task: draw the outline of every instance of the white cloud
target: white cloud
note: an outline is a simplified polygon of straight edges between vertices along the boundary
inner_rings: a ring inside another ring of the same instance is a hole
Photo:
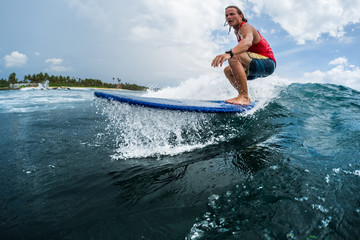
[[[348,62],[347,58],[343,57],[338,57],[340,58],[337,58],[329,62],[329,65],[346,65]]]
[[[4,58],[5,62],[5,67],[11,67],[22,66],[26,64],[28,59],[26,55],[18,52],[19,51],[13,51],[10,55],[6,55]]]
[[[74,70],[71,68],[73,67],[68,67],[57,65],[56,66],[54,65],[49,67],[51,68],[47,70],[50,70],[48,71],[62,72],[66,72]]]
[[[111,43],[107,44],[111,49],[110,58],[118,53],[122,59],[114,59],[111,63],[119,69],[123,66],[129,66],[121,69],[123,74],[127,71],[133,78],[140,71],[137,67],[141,66],[141,71],[147,73],[146,77],[153,80],[160,79],[167,79],[167,82],[197,76],[203,73],[211,71],[210,65],[213,58],[218,54],[226,50],[221,46],[226,42],[223,36],[214,39],[213,33],[218,30],[222,31],[227,35],[227,28],[222,27],[225,20],[224,8],[232,3],[232,1],[211,0],[205,1],[184,0],[180,1],[170,0],[139,0],[135,2],[127,2],[111,0],[105,2],[98,0],[87,1],[83,0],[68,0],[70,7],[77,13],[78,17],[89,20],[109,38],[113,39]],[[245,1],[240,0],[236,4],[246,5]],[[235,37],[232,35],[227,37],[236,41]]]
[[[327,1],[317,0],[306,0],[302,1],[288,0],[247,0],[231,1],[211,0],[207,1],[193,0],[138,0],[134,2],[128,2],[113,0],[102,1],[98,0],[67,0],[69,6],[84,23],[88,28],[91,24],[99,32],[91,38],[97,38],[96,43],[100,43],[88,58],[95,62],[97,67],[101,72],[105,69],[112,74],[121,76],[122,78],[168,86],[183,80],[200,76],[214,71],[210,66],[211,60],[218,54],[226,50],[231,43],[236,43],[235,36],[226,34],[228,29],[223,27],[224,19],[224,8],[229,5],[237,5],[244,11],[246,18],[251,19],[256,14],[263,16],[267,15],[293,37],[296,42],[301,43],[308,41],[320,41],[325,36],[333,36],[344,42],[347,37],[344,29],[348,24],[360,22],[360,15],[356,12],[360,7],[360,0],[331,0]],[[266,33],[281,34],[277,25],[270,21],[273,25],[266,29]],[[301,45],[295,50],[300,52],[315,45]],[[284,48],[282,55],[294,54],[293,50],[289,51]]]
[[[345,37],[344,39],[345,33],[344,27],[350,24],[359,23],[360,21],[360,15],[358,14],[360,7],[360,0],[329,0],[325,1],[321,0],[304,0],[300,1],[294,0],[277,0],[273,1],[263,0],[248,0],[254,4],[253,10],[258,14],[267,14],[296,40],[298,44],[303,44],[307,41],[319,41],[324,34],[347,41],[349,40]]]
[[[63,59],[59,58],[50,58],[45,60],[46,63],[57,64],[61,64],[63,61]]]
[[[313,72],[303,73],[306,80],[310,82],[327,83],[341,85],[353,88],[353,89],[360,90],[360,67],[353,65],[348,64],[348,60],[346,58],[342,57],[333,60],[328,63],[331,65],[336,65],[328,71],[322,71],[318,70]]]
[[[71,68],[73,67],[66,67],[59,64],[62,64],[64,60],[60,58],[50,58],[45,60],[45,63],[49,63],[50,65],[51,66],[47,69],[45,69],[45,72],[66,72],[74,70]]]

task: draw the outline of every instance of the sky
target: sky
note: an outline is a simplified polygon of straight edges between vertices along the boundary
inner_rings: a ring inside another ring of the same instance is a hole
[[[237,43],[233,32],[228,33],[228,27],[224,27],[224,8],[230,5],[239,6],[250,24],[257,28],[270,44],[277,60],[277,68],[274,74],[278,77],[300,81],[339,84],[360,90],[360,13],[360,0],[241,0],[237,1],[219,0],[135,0],[131,1],[101,0],[0,0],[0,78],[8,79],[9,75],[14,72],[20,81],[27,74],[47,73],[51,75],[60,75],[78,78],[93,78],[112,83],[114,78],[120,78],[124,82],[135,83],[140,85],[158,87],[176,86],[190,78],[196,78],[206,74],[219,73],[223,68],[211,68],[211,62],[214,57],[234,47]]]

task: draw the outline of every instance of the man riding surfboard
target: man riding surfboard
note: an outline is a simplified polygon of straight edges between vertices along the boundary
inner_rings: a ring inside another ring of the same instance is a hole
[[[234,98],[226,100],[228,103],[244,105],[249,105],[251,100],[248,95],[247,80],[252,80],[256,78],[269,76],[274,72],[276,65],[276,61],[272,50],[270,46],[263,36],[251,25],[247,21],[242,12],[237,6],[228,6],[225,10],[226,23],[233,28],[238,41],[238,43],[233,49],[215,57],[212,62],[211,66],[216,67],[221,66],[227,59],[229,65],[224,70],[225,75],[238,92],[238,96]]]

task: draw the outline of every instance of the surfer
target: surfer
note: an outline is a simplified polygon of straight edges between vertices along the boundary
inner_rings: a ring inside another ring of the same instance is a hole
[[[226,100],[226,102],[234,104],[249,105],[251,100],[248,95],[247,80],[252,80],[256,78],[269,76],[274,72],[276,65],[276,61],[272,50],[270,46],[263,36],[251,25],[247,21],[242,12],[237,6],[230,6],[225,9],[226,24],[233,28],[238,41],[238,43],[233,49],[215,57],[212,62],[211,66],[216,67],[221,66],[227,59],[229,65],[224,70],[225,75],[229,80],[230,82],[238,92],[238,96],[234,98]]]

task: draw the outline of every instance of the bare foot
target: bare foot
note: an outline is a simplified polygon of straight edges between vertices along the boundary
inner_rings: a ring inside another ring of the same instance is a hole
[[[237,97],[230,99],[226,100],[225,102],[233,104],[242,105],[249,105],[251,101],[249,97],[237,96],[239,97]]]

